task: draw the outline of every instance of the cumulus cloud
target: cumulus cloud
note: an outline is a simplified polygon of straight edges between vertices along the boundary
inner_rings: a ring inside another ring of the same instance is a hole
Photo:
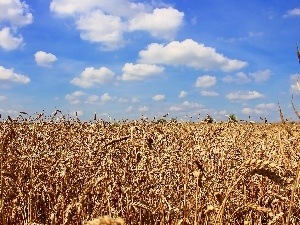
[[[114,15],[127,18],[143,12],[148,8],[145,4],[141,3],[134,3],[127,0],[112,0],[108,1],[90,0],[81,1],[67,0],[52,0],[50,4],[50,10],[58,15],[63,16],[73,16],[86,14],[96,9],[100,10],[108,14]]]
[[[13,115],[18,115],[20,111],[13,110],[11,109],[5,110],[0,108],[0,113],[5,113],[9,115],[15,114]]]
[[[190,108],[195,108],[202,107],[202,105],[198,103],[186,101],[185,101],[181,104],[184,106]]]
[[[24,2],[20,2],[20,0],[3,0],[5,1],[0,1],[0,21],[8,22],[13,26],[22,26],[27,25],[32,23],[33,19],[33,17],[31,13],[29,13],[29,9],[28,5]]]
[[[121,98],[123,97],[119,98],[118,97],[118,102],[122,103],[126,103],[130,101],[129,100],[125,98]]]
[[[222,78],[222,81],[228,83],[244,84],[245,83],[251,82],[251,80],[246,74],[242,72],[239,72],[235,74],[235,76],[228,75]]]
[[[220,95],[216,92],[212,91],[201,91],[201,96],[210,96],[211,97],[218,96]]]
[[[249,75],[248,77],[245,73],[241,72],[236,73],[234,76],[230,75],[226,75],[226,76],[222,78],[222,81],[228,83],[232,83],[241,84],[248,83],[252,81],[253,78],[255,82],[260,83],[266,81],[270,78],[271,72],[269,69],[266,69],[266,70],[249,73]]]
[[[259,104],[254,107],[258,109],[269,110],[276,110],[278,109],[276,104],[272,103],[266,103],[268,104],[263,103],[261,104]]]
[[[126,63],[122,69],[123,73],[121,79],[125,81],[134,80],[142,80],[149,77],[154,76],[161,74],[164,70],[164,69],[165,68],[154,65],[146,64],[138,64]]]
[[[181,91],[178,97],[181,98],[183,98],[187,96],[187,92],[185,91]]]
[[[149,107],[145,106],[141,107],[137,110],[140,112],[145,112],[149,111]]]
[[[0,23],[9,24],[8,26],[3,28],[0,32],[0,47],[6,50],[13,50],[18,48],[24,45],[22,35],[16,35],[18,27],[24,26],[29,24],[33,22],[33,17],[31,13],[29,13],[29,9],[28,5],[24,2],[20,2],[20,0],[2,0],[0,3]]]
[[[39,51],[37,52],[36,52],[34,56],[35,56],[35,60],[37,64],[37,65],[45,67],[50,67],[52,63],[56,61],[57,59],[57,58],[54,54],[50,53],[47,53],[43,51]]]
[[[102,102],[106,102],[112,100],[112,97],[107,93],[104,94],[100,97]]]
[[[283,17],[286,17],[284,18],[289,17],[296,16],[300,16],[300,8],[295,8],[291,10],[288,10],[286,13],[286,15],[285,13]]]
[[[172,106],[168,109],[171,111],[178,111],[182,110],[182,108],[178,106]]]
[[[184,13],[180,12],[174,8],[168,7],[170,8],[160,8],[154,9],[153,13],[143,13],[138,15],[129,22],[129,30],[142,30],[149,31],[153,37],[171,40],[173,39],[178,29],[181,25],[183,21]]]
[[[133,109],[133,107],[132,106],[128,106],[125,111],[128,112],[132,111]]]
[[[165,99],[165,95],[155,95],[152,99],[155,101],[161,101]]]
[[[247,36],[238,37],[234,38],[236,37],[227,38],[221,37],[217,39],[220,41],[222,41],[228,43],[232,43],[241,41],[245,41],[245,40],[255,37],[264,35],[263,34],[263,32],[253,32],[249,31]]]
[[[18,37],[13,36],[12,32],[11,34],[11,29],[7,27],[4,27],[0,32],[0,47],[1,47],[5,50],[12,50],[16,49],[21,46],[22,46],[23,42],[23,38],[20,34]]]
[[[299,80],[300,74],[292,74],[291,76],[290,74],[290,79],[292,83],[290,87],[290,93],[293,94],[299,95],[300,93],[300,88],[299,84],[300,86]]]
[[[0,96],[0,101],[3,101],[7,99],[7,97],[5,96]]]
[[[205,88],[210,87],[216,84],[216,77],[208,75],[205,75],[197,78],[195,86],[199,88]]]
[[[92,95],[88,96],[87,101],[86,99],[85,103],[96,105],[102,105],[109,101],[113,100],[115,98],[111,97],[108,93],[106,93],[101,96],[96,95]]]
[[[65,97],[65,99],[69,101],[70,104],[79,104],[80,102],[80,97],[84,96],[87,94],[81,91],[76,91],[70,94],[67,94]]]
[[[258,71],[253,73],[249,73],[251,77],[253,77],[255,81],[256,82],[260,83],[261,82],[267,81],[269,78],[271,74],[271,71],[268,69],[267,69],[263,71]]]
[[[215,70],[230,71],[240,69],[248,65],[248,63],[234,59],[230,59],[216,52],[215,48],[207,47],[190,39],[187,39],[181,42],[177,41],[170,42],[170,43],[166,45],[154,43],[148,45],[147,50],[143,50],[139,52],[140,59],[138,60],[142,63],[156,64],[164,64],[176,66],[179,65],[183,65],[199,69],[208,70]]]
[[[100,2],[97,0],[88,0],[82,1],[62,0],[52,0],[50,4],[50,11],[62,16],[66,16],[71,15],[77,13],[81,13],[88,12],[88,11],[96,6],[97,6],[97,2]]]
[[[92,67],[88,67],[83,71],[79,77],[75,77],[75,78],[71,80],[71,83],[80,87],[85,88],[89,88],[94,86],[98,84],[105,84],[112,81],[113,79],[115,74],[109,69],[105,67],[102,67],[98,69],[96,69]]]
[[[27,76],[15,73],[14,70],[15,69],[7,69],[1,66],[0,67],[0,79],[1,83],[11,83],[9,82],[17,83],[26,84],[30,82],[30,78],[27,77]]]
[[[105,15],[102,11],[97,10],[82,16],[76,22],[77,29],[81,31],[80,36],[83,40],[86,40],[92,42],[98,42],[103,44],[103,50],[113,50],[123,46],[124,44],[123,37],[123,33],[124,25],[121,20],[121,18],[116,16],[110,15]]]
[[[154,2],[148,3],[135,3],[128,0],[112,0],[108,1],[90,0],[83,1],[65,0],[52,0],[50,4],[50,10],[54,13],[63,17],[70,16],[75,20],[76,27],[80,32],[81,39],[102,44],[102,49],[107,50],[113,50],[122,47],[126,42],[123,37],[125,32],[132,32],[138,30],[147,31],[154,37],[166,39],[172,39],[183,22],[183,13],[171,7],[166,7],[154,8]]]
[[[137,97],[133,97],[131,101],[132,103],[136,103],[140,101],[139,100]]]
[[[85,103],[92,104],[96,103],[98,101],[99,97],[100,96],[94,95],[90,95],[89,97],[88,95],[87,101],[86,99]]]
[[[232,100],[250,100],[262,98],[265,96],[259,93],[260,92],[252,91],[244,92],[238,91],[240,92],[231,93],[227,94],[226,97],[227,99]]]
[[[244,108],[241,110],[242,114],[248,115],[251,114],[256,114],[260,115],[263,114],[263,111],[259,109],[245,108]]]
[[[262,103],[257,105],[252,108],[247,107],[242,109],[241,112],[244,114],[249,114],[266,115],[270,114],[270,111],[276,111],[278,110],[277,105],[273,103],[269,103],[265,104],[266,103]]]
[[[297,84],[292,84],[290,87],[290,93],[298,95],[300,94],[300,92],[299,88]]]

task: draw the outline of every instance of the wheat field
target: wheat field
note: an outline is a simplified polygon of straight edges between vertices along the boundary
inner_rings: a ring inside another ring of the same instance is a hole
[[[300,224],[300,189],[299,185],[300,167],[300,123],[265,124],[235,123],[218,123],[212,124],[167,122],[157,123],[146,121],[129,121],[121,123],[111,123],[102,121],[86,122],[75,121],[59,122],[48,121],[22,122],[12,120],[0,123],[1,151],[1,169],[0,224],[116,224],[148,224],[152,225],[167,224],[181,225],[190,224],[269,224]]]

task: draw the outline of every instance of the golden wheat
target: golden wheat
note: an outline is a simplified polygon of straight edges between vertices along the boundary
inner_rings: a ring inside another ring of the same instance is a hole
[[[299,162],[300,158],[300,124],[249,124],[221,123],[217,124],[191,123],[176,123],[172,122],[158,123],[143,121],[129,121],[122,123],[113,123],[97,120],[93,122],[82,122],[62,117],[59,123],[54,121],[62,114],[57,110],[47,123],[40,114],[32,123],[13,119],[0,123],[1,151],[1,220],[0,224],[117,224],[177,224],[285,224],[300,224]]]

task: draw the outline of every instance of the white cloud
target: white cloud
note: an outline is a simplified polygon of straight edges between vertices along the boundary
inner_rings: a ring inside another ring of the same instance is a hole
[[[222,81],[227,83],[231,83],[242,84],[251,82],[251,78],[253,78],[255,82],[260,83],[268,80],[271,74],[271,70],[267,69],[263,71],[252,72],[254,73],[249,73],[249,75],[248,77],[245,73],[241,72],[236,73],[235,76],[228,75],[222,78]]]
[[[80,100],[78,99],[72,99],[74,100],[69,100],[69,103],[73,105],[81,103],[80,102]],[[67,98],[67,100],[68,100],[68,99]]]
[[[226,115],[227,113],[227,111],[226,110],[223,110],[219,111],[219,114],[222,115]]]
[[[92,104],[94,104],[98,101],[99,97],[100,96],[95,95],[92,95],[88,96],[88,97],[85,103]]]
[[[271,71],[268,69],[267,69],[263,71],[258,71],[253,73],[249,73],[250,76],[254,78],[255,82],[259,82],[258,83],[260,82],[267,81],[269,78],[271,74]]]
[[[121,20],[121,18],[116,16],[110,15],[105,15],[102,11],[97,10],[81,16],[76,22],[77,29],[81,31],[80,35],[82,39],[92,42],[103,43],[103,50],[113,50],[123,46],[124,44],[123,37],[123,33],[124,25]]]
[[[101,96],[101,100],[102,102],[106,102],[112,100],[112,97],[108,95],[110,94],[106,93]]]
[[[152,99],[155,101],[161,101],[165,99],[165,95],[155,95]]]
[[[169,40],[173,39],[179,27],[182,25],[183,21],[184,13],[180,12],[174,8],[168,7],[170,8],[160,8],[154,9],[153,13],[144,13],[140,14],[129,22],[129,30],[141,30],[150,31],[151,35],[157,38],[161,38]]]
[[[234,59],[230,59],[217,52],[214,48],[204,46],[203,44],[200,44],[190,39],[187,39],[181,42],[177,41],[171,42],[165,46],[161,44],[153,43],[148,46],[147,50],[143,50],[139,52],[140,60],[138,60],[142,63],[148,63],[153,64],[158,63],[170,65],[183,65],[199,69],[210,70],[215,70],[230,71],[240,69],[248,65],[248,63]]]
[[[231,93],[227,94],[226,97],[227,99],[232,100],[250,100],[257,99],[265,97],[264,96],[258,92],[254,91],[243,92],[239,91],[240,92]]]
[[[6,27],[0,31],[0,47],[1,47],[6,50],[12,50],[16,49],[21,46],[22,46],[23,40],[23,38],[20,34],[18,37],[14,37],[11,33],[11,32],[10,28]]]
[[[122,69],[123,73],[121,79],[125,81],[134,80],[142,80],[148,77],[155,76],[162,73],[165,70],[163,69],[165,68],[154,65],[144,64],[138,64],[126,63]]]
[[[292,84],[290,87],[290,93],[298,95],[300,95],[300,90],[297,84]]]
[[[262,103],[257,105],[253,107],[255,108],[245,108],[240,111],[244,114],[250,114],[265,115],[269,115],[270,113],[270,111],[277,111],[278,109],[276,104],[272,103],[267,103],[269,104]]]
[[[242,114],[248,115],[251,114],[261,114],[265,113],[261,110],[257,109],[246,108],[244,108],[241,110]]]
[[[81,91],[76,91],[71,94],[67,94],[65,97],[65,99],[69,101],[70,104],[76,104],[80,103],[80,102],[79,98],[86,95],[87,94]]]
[[[140,112],[145,112],[149,111],[149,107],[145,106],[141,107],[137,110]]]
[[[283,17],[287,18],[286,17],[296,16],[300,16],[300,8],[295,8],[291,10],[288,10],[286,13],[286,15],[285,13]]]
[[[3,101],[7,99],[7,97],[5,96],[0,96],[0,101]]]
[[[18,115],[20,111],[18,111],[10,109],[6,110],[2,109],[0,109],[0,113],[5,113],[9,115],[14,115],[12,114],[17,115]]]
[[[97,0],[87,0],[83,1],[65,0],[52,0],[50,4],[50,11],[54,12],[59,15],[64,16],[71,15],[77,13],[81,13],[88,12],[88,11],[96,6],[97,6],[97,2],[100,2]]]
[[[273,110],[275,110],[276,109],[277,111],[277,105],[273,103],[269,103],[267,104],[261,103],[263,104],[259,104],[255,106],[257,109]]]
[[[208,110],[204,109],[203,110],[203,105],[199,104],[200,103],[194,102],[185,101],[180,104],[173,105],[167,109],[174,112],[178,112],[177,116],[178,115],[185,116],[185,117],[190,116],[194,117],[199,115],[199,113],[206,111]]]
[[[132,103],[136,103],[139,102],[139,99],[135,97],[133,97],[131,101]]]
[[[32,23],[33,19],[32,15],[29,11],[28,5],[24,2],[20,2],[20,0],[0,0],[0,24],[10,24],[9,27],[4,27],[0,32],[0,47],[6,50],[13,50],[18,48],[24,45],[22,35],[16,36],[18,26],[19,27],[24,26]]]
[[[50,10],[55,13],[61,16],[73,16],[85,14],[90,12],[95,9],[99,9],[107,14],[110,14],[126,18],[131,17],[139,13],[144,12],[148,7],[142,3],[136,3],[130,2],[126,0],[111,0],[107,1],[91,0],[80,1],[68,0],[52,0],[50,4]]]
[[[35,60],[37,64],[37,65],[45,67],[50,67],[52,63],[56,61],[57,59],[57,57],[51,53],[47,53],[43,51],[40,51],[36,52],[34,56],[35,56]]]
[[[172,106],[168,109],[171,111],[178,111],[182,110],[182,108],[178,106]]]
[[[115,98],[111,97],[108,93],[106,93],[101,96],[96,95],[92,95],[88,96],[87,100],[84,102],[90,104],[102,105],[109,101],[113,100]]]
[[[201,91],[201,96],[211,96],[212,97],[220,95],[216,92],[210,91]]]
[[[126,110],[124,111],[129,112],[133,110],[133,107],[132,106],[128,106]]]
[[[30,82],[30,78],[29,78],[26,76],[19,74],[15,73],[14,70],[15,69],[7,69],[1,66],[0,67],[0,79],[1,83],[5,82],[9,82],[20,83],[25,84]]]
[[[300,84],[299,80],[300,74],[292,74],[291,76],[290,74],[290,79],[293,84],[291,84],[290,89],[290,93],[293,94],[299,95],[300,93],[300,87],[299,89],[300,85],[298,88],[298,84],[299,86]]]
[[[118,97],[118,102],[122,103],[126,103],[130,101],[129,100],[125,98],[121,98],[123,97],[119,98]]]
[[[237,37],[226,38],[222,37],[218,38],[219,41],[222,41],[228,43],[232,43],[241,41],[245,41],[245,40],[255,37],[264,35],[263,34],[263,32],[253,32],[249,31],[247,36]]]
[[[1,0],[0,3],[0,21],[8,22],[13,26],[22,26],[27,25],[32,23],[33,19],[33,17],[31,13],[29,13],[29,9],[28,5],[24,2],[20,2],[20,0]]]
[[[199,88],[205,88],[210,87],[216,84],[216,78],[215,76],[205,75],[197,78],[195,86]]]
[[[178,97],[181,98],[183,98],[187,96],[187,92],[185,91],[181,91]]]
[[[130,32],[138,30],[148,31],[154,37],[167,39],[169,40],[173,38],[183,21],[183,13],[170,7],[166,8],[161,7],[153,9],[155,2],[147,3],[136,3],[126,0],[111,0],[107,1],[91,0],[82,1],[66,0],[52,0],[50,4],[50,10],[60,16],[69,16],[74,18],[77,29],[81,32],[81,38],[86,41],[101,43],[104,50],[113,50],[124,46],[125,42],[123,39],[124,32]]]
[[[237,72],[235,76],[228,75],[222,78],[223,83],[224,82],[231,83],[243,84],[246,83],[251,82],[251,80],[246,74],[242,72]]]
[[[112,71],[105,67],[102,67],[98,69],[96,69],[92,67],[88,67],[81,73],[80,77],[77,77],[71,80],[70,82],[75,85],[79,86],[83,88],[89,88],[94,86],[98,84],[104,84],[109,82],[113,80],[115,74]]]
[[[202,105],[197,103],[186,101],[185,101],[181,104],[184,106],[190,108],[195,108],[202,107]]]

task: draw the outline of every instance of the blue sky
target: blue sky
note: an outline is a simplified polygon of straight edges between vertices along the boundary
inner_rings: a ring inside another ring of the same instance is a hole
[[[300,4],[298,0],[265,0],[241,1],[231,0],[224,1],[218,0],[168,0],[164,1],[96,0],[79,1],[75,0],[0,0],[0,111],[3,120],[7,115],[15,117],[23,110],[31,115],[44,110],[48,116],[57,109],[62,110],[64,114],[78,115],[82,120],[91,120],[96,111],[98,118],[106,119],[110,118],[121,119],[140,119],[142,115],[151,119],[155,116],[159,118],[168,112],[170,118],[196,121],[200,115],[201,120],[207,113],[217,120],[226,120],[226,115],[233,113],[240,119],[247,119],[251,115],[251,120],[258,121],[265,117],[270,121],[280,121],[278,105],[279,102],[285,118],[297,120],[291,106],[291,99],[293,93],[295,106],[300,110],[300,92],[297,87],[296,82],[300,69],[296,53],[296,42],[300,42]]]

